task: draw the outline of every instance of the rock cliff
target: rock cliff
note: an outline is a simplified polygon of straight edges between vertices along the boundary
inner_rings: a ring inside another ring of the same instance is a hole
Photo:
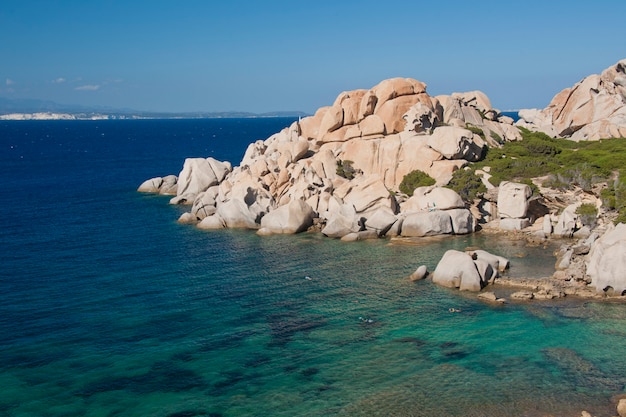
[[[626,58],[598,74],[590,75],[571,87],[563,90],[555,96],[547,107],[542,110],[532,109],[519,111],[520,120],[517,125],[540,131],[554,137],[562,137],[577,141],[616,137],[626,137]]]

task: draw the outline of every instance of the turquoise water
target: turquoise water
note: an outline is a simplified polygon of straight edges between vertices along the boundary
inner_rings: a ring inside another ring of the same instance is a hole
[[[0,277],[0,416],[499,416],[577,416],[584,409],[606,416],[615,414],[610,397],[623,393],[626,382],[626,305],[568,300],[549,303],[486,305],[467,294],[434,286],[429,280],[411,283],[406,277],[423,263],[432,270],[446,249],[478,246],[512,259],[512,276],[541,276],[553,266],[551,248],[532,247],[477,235],[406,243],[386,240],[346,243],[311,234],[261,237],[239,230],[207,232],[175,222],[182,209],[167,205],[168,198],[135,193],[136,186],[148,177],[179,172],[184,156],[211,155],[223,159],[241,157],[245,144],[279,130],[287,120],[251,121],[192,121],[0,124],[4,204],[1,208],[0,254],[3,266]]]

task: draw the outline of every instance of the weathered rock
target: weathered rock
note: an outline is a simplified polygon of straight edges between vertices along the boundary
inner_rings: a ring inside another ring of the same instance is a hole
[[[580,202],[567,206],[559,216],[557,223],[555,224],[553,232],[555,236],[562,237],[572,237],[577,226],[578,220],[578,214],[576,214],[576,210],[581,204]]]
[[[500,218],[522,218],[526,217],[528,206],[528,200],[532,193],[530,187],[526,184],[504,181],[499,186],[497,201],[498,211]]]
[[[621,223],[610,229],[595,242],[589,254],[589,260],[587,264],[587,273],[591,279],[591,284],[598,292],[607,291],[611,289],[614,294],[621,295],[626,291],[626,224]]]
[[[474,259],[474,262],[481,278],[482,283],[488,283],[494,280],[498,275],[497,270],[488,262],[482,259]]]
[[[428,271],[426,266],[425,265],[421,265],[408,277],[412,281],[418,281],[424,279],[428,275]]]
[[[226,226],[222,218],[217,213],[213,215],[206,217],[200,222],[197,225],[198,228],[207,230],[222,229],[226,227]]]
[[[443,155],[447,159],[464,159],[468,161],[478,161],[483,157],[486,147],[484,141],[477,135],[466,129],[452,126],[442,126],[434,130],[428,141],[428,145]]]
[[[510,263],[508,259],[499,255],[495,255],[483,250],[478,249],[476,250],[467,251],[468,254],[474,257],[478,260],[483,260],[490,264],[495,271],[499,272],[503,272],[509,268]]]
[[[335,189],[334,195],[341,199],[346,203],[353,205],[357,214],[364,215],[366,218],[368,212],[374,212],[380,209],[387,209],[392,211],[395,207],[395,200],[378,175],[369,175],[367,176],[360,176],[351,181],[345,183],[341,186]]]
[[[185,224],[190,224],[197,223],[198,219],[190,212],[186,212],[181,215],[177,221],[178,223]]]
[[[379,236],[385,235],[398,220],[391,210],[383,209],[379,209],[374,212],[366,219],[365,226],[367,230],[375,231]]]
[[[216,198],[219,192],[219,187],[213,187],[199,194],[194,201],[192,206],[191,213],[197,220],[201,220],[208,216],[213,215],[217,210],[216,203],[217,205]]]
[[[621,60],[615,65],[605,70],[599,75],[591,75],[585,78],[570,88],[566,88],[556,95],[545,109],[541,110],[520,111],[521,119],[519,125],[535,130],[540,130],[552,136],[568,137],[573,140],[597,140],[603,138],[626,136],[626,60]]]
[[[573,252],[571,248],[568,247],[563,250],[559,251],[557,255],[557,260],[555,264],[555,269],[560,270],[566,270],[570,266],[573,254]]]
[[[222,181],[231,170],[230,163],[218,161],[212,158],[187,158],[184,163],[183,168],[178,177],[178,184],[176,198],[171,200],[171,204],[188,204],[193,202],[198,194],[212,186],[217,185]]]
[[[500,229],[510,231],[521,230],[529,226],[529,220],[524,218],[523,219],[511,218],[504,218],[500,220],[499,225]]]
[[[176,195],[177,189],[177,177],[174,175],[170,175],[163,177],[156,177],[145,181],[138,187],[137,191],[147,193],[157,193],[163,195]]]
[[[460,208],[465,208],[465,204],[460,196],[454,191],[450,189],[442,187],[419,187],[414,190],[413,196],[400,205],[403,213],[423,211],[448,210]]]
[[[432,236],[453,233],[452,222],[450,215],[445,211],[433,211],[429,212],[417,212],[408,214],[403,221],[401,235],[408,237],[415,237]]]
[[[138,192],[151,193],[158,193],[163,182],[163,178],[161,177],[154,177],[156,178],[152,178],[145,181],[139,186],[137,190]]]
[[[239,199],[233,199],[224,202],[218,205],[216,214],[220,217],[227,228],[235,228],[258,229],[259,225],[257,219],[260,221],[255,213],[251,212],[248,205],[243,201]]]
[[[453,233],[458,235],[461,234],[468,234],[474,232],[474,219],[469,209],[462,209],[454,209],[445,211],[450,215],[452,225]]]
[[[289,204],[279,207],[265,215],[261,220],[261,227],[270,233],[279,234],[294,234],[304,231],[313,224],[313,219],[314,213],[310,206],[301,200],[292,200]]]
[[[491,303],[495,303],[502,304],[506,302],[506,300],[497,297],[495,293],[486,291],[488,292],[483,292],[479,293],[477,297],[480,299],[484,300]]]
[[[543,233],[547,236],[548,236],[552,233],[553,227],[552,229],[551,217],[549,214],[545,214],[543,219],[542,228]]]
[[[414,132],[420,134],[431,134],[440,122],[439,117],[432,107],[420,102],[414,105],[404,114],[403,118],[406,123],[404,129],[406,131]]]
[[[463,252],[452,250],[448,250],[444,254],[433,273],[433,282],[446,287],[457,288],[461,290],[476,291],[480,291],[483,286],[483,282],[475,264],[471,256]]]
[[[173,175],[169,175],[162,178],[162,183],[159,190],[159,195],[176,195],[178,186],[177,182],[178,180],[177,176]]]
[[[350,204],[341,204],[337,209],[330,211],[330,216],[327,221],[325,226],[322,230],[322,234],[332,238],[340,238],[350,233],[361,231],[354,207]]]
[[[623,398],[619,400],[617,407],[617,412],[620,417],[626,417],[626,399]]]
[[[365,231],[352,232],[340,238],[340,240],[344,242],[350,242],[366,240],[372,240],[378,238],[378,234],[374,231],[364,230]]]

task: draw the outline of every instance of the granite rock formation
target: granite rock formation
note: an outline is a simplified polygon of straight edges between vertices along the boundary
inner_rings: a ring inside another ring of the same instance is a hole
[[[542,131],[553,137],[564,137],[575,141],[617,137],[626,137],[626,58],[598,74],[590,75],[571,87],[563,90],[555,96],[546,108],[542,110],[532,109],[519,111],[520,120],[518,125],[534,130]]]

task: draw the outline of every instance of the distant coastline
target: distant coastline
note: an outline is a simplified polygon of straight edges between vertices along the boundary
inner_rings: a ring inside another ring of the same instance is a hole
[[[30,99],[9,99],[0,97],[0,120],[112,120],[135,119],[194,119],[217,118],[247,118],[304,117],[311,115],[305,112],[289,110],[258,113],[238,111],[205,112],[201,111],[185,112],[169,112],[147,111],[125,108],[115,108],[111,107],[70,105],[61,104],[50,101]]]
[[[186,113],[149,113],[145,112],[129,113],[68,113],[46,112],[33,112],[0,114],[0,120],[15,120],[19,121],[32,120],[128,120],[151,119],[196,119],[219,118],[266,118],[289,117],[307,117],[307,113],[296,111],[281,111],[279,112],[258,113],[238,112],[218,112],[204,113],[200,112]]]

